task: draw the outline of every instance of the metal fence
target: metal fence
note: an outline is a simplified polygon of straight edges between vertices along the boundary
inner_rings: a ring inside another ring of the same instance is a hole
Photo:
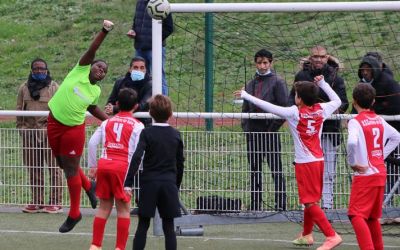
[[[251,173],[247,158],[246,133],[240,132],[230,132],[182,131],[185,148],[185,172],[180,194],[181,199],[186,208],[196,213],[235,212],[254,210],[250,207],[251,193],[250,181]],[[48,164],[44,161],[45,155],[32,153],[36,150],[50,150],[46,140],[43,146],[35,148],[23,141],[23,134],[28,132],[34,135],[31,140],[35,140],[44,132],[43,130],[23,131],[12,128],[0,128],[0,205],[24,205],[33,202],[34,198],[32,194],[35,190],[43,193],[45,203],[52,202],[52,186],[61,187],[62,205],[69,206],[65,177],[60,183],[50,179],[50,169],[56,170],[58,167],[53,163]],[[336,163],[336,174],[333,186],[333,209],[343,209],[347,207],[350,189],[352,172],[346,163],[346,152],[345,147],[346,133],[341,135],[341,143],[337,146]],[[281,146],[282,171],[285,178],[287,210],[297,210],[301,209],[298,199],[293,163],[294,155],[292,138],[288,132],[280,132]],[[263,200],[262,205],[255,210],[271,211],[275,210],[275,189],[271,169],[265,161],[262,170],[263,186],[261,195]],[[36,173],[43,173],[43,182],[30,182],[29,168],[35,168],[42,170]],[[31,158],[38,157],[37,162],[45,162],[28,167],[23,157],[24,153]],[[400,207],[399,195],[395,194],[387,206]],[[87,172],[87,153],[82,156],[81,167]],[[92,127],[87,127],[87,142],[94,130]],[[82,195],[82,206],[89,207],[88,200]],[[396,178],[399,173],[395,172]]]

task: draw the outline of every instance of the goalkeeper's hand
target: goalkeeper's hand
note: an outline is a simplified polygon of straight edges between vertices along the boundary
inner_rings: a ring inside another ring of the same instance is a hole
[[[107,32],[111,31],[113,29],[114,25],[114,23],[108,20],[104,20],[103,23],[103,30]]]

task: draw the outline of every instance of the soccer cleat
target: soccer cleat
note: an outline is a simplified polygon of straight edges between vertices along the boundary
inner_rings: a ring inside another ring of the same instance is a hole
[[[86,193],[90,201],[91,206],[94,210],[96,208],[97,204],[97,198],[95,193],[96,187],[96,183],[95,181],[91,181],[91,187],[88,192],[87,190]]]
[[[63,210],[61,206],[46,206],[43,210],[44,213],[55,214],[64,212],[63,211]]]
[[[71,231],[75,226],[82,218],[82,217],[81,213],[78,218],[74,219],[69,216],[67,218],[65,222],[60,226],[59,231],[61,233],[65,233]]]
[[[44,206],[32,205],[28,205],[21,210],[25,213],[39,213],[43,211]]]
[[[89,249],[90,250],[102,250],[102,248],[92,244]]]
[[[335,234],[335,235],[330,237],[326,237],[326,239],[322,246],[318,247],[317,250],[330,250],[338,246],[342,243],[342,239],[341,236],[336,233]]]
[[[303,236],[301,232],[300,235],[296,239],[292,241],[293,244],[297,246],[312,246],[314,242],[314,240],[311,232],[310,234]]]

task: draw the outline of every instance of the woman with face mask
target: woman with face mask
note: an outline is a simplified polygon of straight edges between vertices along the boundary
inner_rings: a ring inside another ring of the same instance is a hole
[[[147,72],[145,61],[145,59],[141,57],[134,57],[131,61],[130,66],[127,72],[124,77],[119,78],[115,83],[112,91],[108,99],[107,104],[105,108],[105,113],[109,115],[117,114],[118,110],[116,105],[117,97],[120,90],[124,88],[130,88],[136,91],[138,95],[138,99],[139,107],[137,112],[145,112],[149,110],[148,101],[152,95],[152,85],[151,78]],[[143,118],[145,119],[138,119],[143,122],[145,126],[149,125],[151,123],[151,119]]]
[[[23,163],[28,168],[29,184],[31,191],[31,199],[28,205],[22,211],[26,213],[36,213],[40,212],[51,213],[58,213],[62,212],[61,201],[62,203],[62,172],[56,165],[54,157],[52,157],[48,144],[46,126],[47,128],[47,121],[46,117],[34,117],[22,116],[17,118],[16,126],[21,136],[22,141]],[[45,60],[39,58],[32,60],[31,67],[31,71],[26,82],[19,87],[16,110],[43,111],[48,111],[48,103],[50,99],[55,93],[59,86],[56,82],[52,80],[48,66]],[[49,169],[50,187],[50,191],[47,201],[45,195],[44,177],[45,173],[44,167],[46,163]]]

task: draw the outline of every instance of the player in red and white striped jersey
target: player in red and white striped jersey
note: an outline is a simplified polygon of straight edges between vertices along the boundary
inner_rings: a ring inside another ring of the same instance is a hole
[[[120,110],[120,112],[112,118],[105,120],[92,136],[89,142],[89,154],[88,163],[91,168],[89,176],[97,178],[96,194],[100,200],[100,205],[94,219],[93,226],[93,234],[91,250],[100,249],[102,244],[105,226],[107,220],[110,214],[115,200],[117,212],[117,235],[115,248],[121,250],[125,249],[129,233],[130,219],[130,196],[126,195],[123,189],[123,185],[130,161],[139,140],[140,134],[144,127],[143,124],[132,116],[132,112],[137,108],[137,94],[134,90],[125,88],[119,92],[117,104]],[[102,142],[102,150],[100,158],[96,164],[96,157],[97,145]]]
[[[293,137],[295,150],[295,169],[300,201],[305,206],[303,231],[299,237],[292,242],[296,245],[313,245],[312,231],[314,224],[317,224],[326,237],[326,240],[319,250],[330,249],[340,244],[342,240],[340,236],[335,232],[319,205],[322,194],[324,162],[323,152],[321,146],[321,136],[323,121],[327,119],[330,115],[338,109],[341,104],[340,98],[324,80],[323,76],[318,76],[314,79],[316,83],[303,81],[295,83],[295,102],[297,106],[285,107],[277,106],[259,99],[242,90],[234,93],[236,97],[240,97],[258,106],[264,110],[272,113],[284,118],[288,121],[290,131]],[[318,94],[319,90],[318,85],[328,96],[331,101],[324,103],[317,103]]]
[[[375,95],[375,89],[369,84],[359,83],[353,91],[353,105],[359,114],[348,123],[348,132],[349,134],[347,144],[348,162],[351,167],[355,171],[352,183],[348,214],[354,229],[360,249],[362,250],[371,249],[380,250],[384,247],[379,219],[382,215],[382,206],[384,191],[386,180],[386,168],[383,160],[399,145],[400,139],[400,133],[383,119],[370,109],[374,103]]]

